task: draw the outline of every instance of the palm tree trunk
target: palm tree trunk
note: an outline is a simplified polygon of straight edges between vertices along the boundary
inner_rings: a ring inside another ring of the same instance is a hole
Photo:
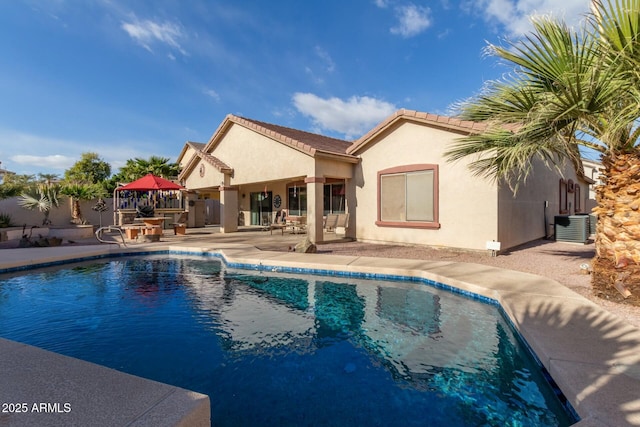
[[[72,198],[72,218],[71,223],[76,224],[83,224],[84,222],[84,218],[83,220],[82,215],[80,207],[80,200],[75,198]]]
[[[635,270],[640,263],[640,153],[619,153],[612,155],[608,155],[603,158],[602,184],[596,188],[597,207],[592,210],[598,217],[596,232],[596,258],[593,268],[593,284],[606,284],[611,289],[615,288],[626,298],[632,294],[625,284],[628,280],[631,270]]]

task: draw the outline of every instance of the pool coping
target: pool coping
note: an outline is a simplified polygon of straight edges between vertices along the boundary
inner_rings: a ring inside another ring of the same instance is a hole
[[[59,248],[55,252],[48,248],[29,248],[29,260],[9,256],[0,260],[0,272],[17,271],[37,265],[54,265],[74,260],[162,252],[209,254],[219,256],[231,267],[260,268],[276,271],[280,269],[293,272],[377,278],[409,278],[452,286],[461,292],[498,302],[509,319],[549,373],[580,418],[576,426],[640,426],[640,329],[632,326],[583,297],[552,280],[539,276],[482,265],[450,262],[299,253],[262,251],[246,243],[211,242],[194,244],[186,242],[167,245],[153,245],[124,248],[97,246]],[[12,372],[25,372],[12,378],[20,384],[40,381],[28,367],[22,355],[18,363],[14,364]],[[10,383],[0,384],[0,399],[13,399]],[[64,381],[68,371],[60,368],[58,358],[52,357],[51,366],[59,370],[59,381]],[[0,354],[4,363],[6,341],[0,339]],[[115,394],[112,406],[117,411],[122,402]],[[86,413],[87,420],[94,420],[92,413]],[[114,371],[114,378],[126,374]],[[48,358],[37,356],[46,363]],[[70,364],[80,362],[71,358]],[[180,425],[155,423],[152,425]],[[102,399],[108,404],[109,400],[106,396]],[[33,352],[45,352],[34,348]]]

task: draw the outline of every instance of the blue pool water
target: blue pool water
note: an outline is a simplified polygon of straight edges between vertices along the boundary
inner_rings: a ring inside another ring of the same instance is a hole
[[[225,269],[220,260],[208,257],[166,255],[116,259],[0,276],[0,336],[210,395],[213,426],[265,425],[472,426],[567,426],[573,422],[532,358],[495,307],[422,284],[406,282],[384,282],[320,276],[273,275],[265,272]]]

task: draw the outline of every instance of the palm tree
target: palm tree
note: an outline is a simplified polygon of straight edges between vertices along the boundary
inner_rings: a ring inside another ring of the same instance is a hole
[[[59,206],[58,196],[60,192],[60,186],[56,184],[46,185],[48,184],[40,184],[36,187],[23,193],[19,197],[18,202],[19,206],[29,210],[38,210],[44,214],[42,225],[50,225],[49,215],[52,208]]]
[[[59,178],[58,174],[57,174],[38,173],[39,182],[49,186],[55,183],[59,182],[60,178]]]
[[[111,178],[111,185],[114,189],[118,183],[127,182],[131,182],[144,176],[150,173],[168,179],[175,177],[180,173],[180,166],[176,163],[169,163],[169,158],[156,156],[152,156],[148,159],[135,158],[127,160],[125,165],[121,167],[118,173]]]
[[[624,284],[634,264],[640,264],[640,151],[639,147],[640,129],[636,124],[640,114],[640,13],[640,0],[595,0],[587,25],[575,32],[559,21],[543,18],[534,21],[534,32],[518,42],[508,43],[506,47],[490,46],[490,51],[515,67],[511,75],[489,84],[479,96],[461,104],[460,115],[462,119],[486,122],[488,126],[482,133],[463,138],[446,153],[451,162],[470,155],[477,156],[469,167],[478,175],[510,183],[517,191],[517,183],[526,180],[532,168],[532,158],[541,159],[549,165],[559,165],[568,159],[580,168],[580,147],[586,147],[600,153],[603,166],[602,175],[603,184],[597,188],[596,258],[592,265],[594,285],[606,284],[608,289],[614,287],[624,295],[631,294]]]
[[[80,206],[80,200],[90,200],[99,197],[104,196],[105,192],[101,184],[81,184],[75,183],[66,185],[61,188],[61,194],[68,196],[72,199],[72,216],[71,223],[76,224],[85,224],[87,223],[82,214]]]

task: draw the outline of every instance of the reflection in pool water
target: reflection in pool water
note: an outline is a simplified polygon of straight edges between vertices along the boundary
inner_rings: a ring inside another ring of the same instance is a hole
[[[463,426],[473,425],[526,426],[568,425],[573,422],[496,307],[416,283],[374,281],[316,276],[272,275],[265,272],[227,271],[217,259],[185,256],[156,256],[106,261],[0,278],[0,336],[210,395],[213,425],[398,425]]]

